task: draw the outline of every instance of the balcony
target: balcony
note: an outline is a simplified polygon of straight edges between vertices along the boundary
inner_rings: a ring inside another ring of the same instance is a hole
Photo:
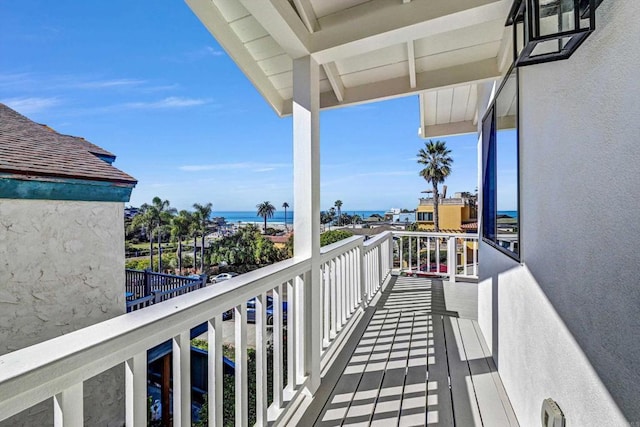
[[[477,236],[427,233],[387,232],[367,241],[355,236],[321,249],[317,299],[312,299],[312,260],[294,258],[109,320],[0,357],[0,422],[49,398],[52,402],[55,426],[83,425],[83,382],[117,365],[125,367],[126,425],[147,426],[147,350],[170,339],[172,346],[172,425],[192,425],[190,338],[191,328],[207,323],[209,425],[223,425],[223,313],[231,308],[234,314],[235,340],[235,425],[249,424],[249,399],[256,399],[255,421],[257,425],[349,425],[357,423],[386,426],[390,419],[401,425],[453,425],[518,425],[474,317],[476,312]],[[255,377],[249,375],[247,351],[247,301],[255,297]],[[267,296],[273,299],[272,324],[267,324]],[[255,396],[249,396],[249,382],[255,382]],[[283,302],[287,302],[287,319],[283,321]]]

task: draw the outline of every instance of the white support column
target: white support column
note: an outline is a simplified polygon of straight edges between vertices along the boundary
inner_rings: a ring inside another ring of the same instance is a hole
[[[55,395],[53,399],[54,403],[54,427],[82,427],[84,423],[83,416],[83,383],[81,382],[70,387],[62,392]]]
[[[305,307],[300,307],[306,314],[303,320],[305,334],[305,353],[307,353],[305,371],[309,375],[308,392],[314,394],[320,384],[321,331],[320,305],[312,303],[320,299],[320,162],[319,135],[319,67],[317,62],[309,56],[293,60],[293,115],[294,191],[294,228],[296,237],[294,241],[294,257],[301,259],[311,259],[312,263],[309,276],[309,280],[305,280]]]
[[[125,396],[126,402],[126,425],[147,425],[147,352],[143,351],[125,362],[126,372],[125,371],[126,381],[126,392]]]

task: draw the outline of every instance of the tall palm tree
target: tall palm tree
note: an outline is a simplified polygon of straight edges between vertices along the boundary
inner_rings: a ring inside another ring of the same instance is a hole
[[[157,196],[152,199],[152,204],[150,207],[151,212],[155,222],[158,241],[159,254],[158,255],[158,272],[162,272],[162,254],[161,237],[164,230],[164,226],[170,223],[173,216],[176,212],[176,209],[171,207],[169,200],[163,200]]]
[[[435,232],[439,232],[439,217],[438,212],[439,196],[438,185],[444,182],[451,172],[451,167],[453,160],[450,156],[451,150],[447,149],[445,141],[434,141],[430,140],[425,143],[425,147],[419,150],[417,162],[425,167],[419,173],[426,181],[432,183],[433,193],[434,221],[434,228]]]
[[[335,201],[334,205],[337,209],[338,226],[342,225],[341,224],[341,208],[343,204],[344,203],[340,200],[336,200],[338,201]]]
[[[140,208],[139,213],[132,218],[131,228],[136,229],[140,229],[148,237],[149,241],[150,265],[151,270],[153,270],[153,228],[155,219],[155,215],[152,209],[152,205],[146,204],[141,205]]]
[[[264,232],[266,235],[267,222],[267,218],[272,218],[276,210],[276,209],[268,200],[263,202],[256,205],[257,211],[257,216],[263,217],[264,221]]]
[[[286,202],[285,201],[282,205],[282,206],[284,209],[284,215],[285,229],[288,230],[287,219],[287,208],[289,208],[289,204]]]
[[[197,230],[201,233],[201,255],[200,268],[201,274],[204,270],[204,256],[205,238],[207,231],[208,226],[210,222],[210,218],[212,211],[212,203],[208,203],[203,205],[196,203],[193,206],[195,211],[194,213]],[[195,265],[195,257],[194,259],[194,267]]]
[[[191,223],[193,220],[191,213],[185,210],[181,210],[178,214],[172,218],[171,227],[171,232],[172,236],[178,240],[178,268],[179,274],[182,274],[182,265],[183,253],[182,244],[183,238],[189,234],[190,230]]]

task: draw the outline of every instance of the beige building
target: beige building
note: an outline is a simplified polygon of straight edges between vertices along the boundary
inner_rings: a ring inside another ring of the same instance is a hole
[[[439,202],[439,226],[441,231],[454,232],[473,232],[477,231],[477,217],[476,198],[471,196],[467,193],[455,193],[454,198],[441,198]],[[421,198],[418,206],[416,210],[416,220],[419,231],[433,231],[435,227],[434,216],[433,198]]]

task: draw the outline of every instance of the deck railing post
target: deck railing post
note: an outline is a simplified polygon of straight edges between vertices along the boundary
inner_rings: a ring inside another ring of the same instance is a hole
[[[382,262],[383,258],[382,249],[382,245],[378,245],[376,249],[376,251],[378,259],[378,282],[376,286],[377,290],[382,284],[383,273],[382,268]]]
[[[368,303],[367,300],[366,281],[365,260],[365,252],[364,248],[363,241],[361,241],[358,247],[358,258],[359,268],[358,272],[359,276],[359,285],[361,300],[361,306],[364,310],[366,308]]]
[[[448,241],[447,256],[447,272],[449,276],[449,281],[453,282],[457,281],[456,280],[457,258],[456,237],[454,236],[450,236]]]
[[[150,277],[149,270],[145,268],[144,273],[144,293],[143,297],[149,296],[151,294],[150,283]]]

